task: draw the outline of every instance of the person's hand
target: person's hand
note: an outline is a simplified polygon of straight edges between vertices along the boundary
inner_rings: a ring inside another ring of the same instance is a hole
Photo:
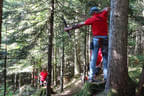
[[[64,31],[68,31],[72,29],[71,27],[66,27],[65,26]]]
[[[106,7],[105,10],[110,11],[110,7]]]
[[[110,10],[110,7],[106,7],[101,11],[105,11],[103,10],[108,11]]]

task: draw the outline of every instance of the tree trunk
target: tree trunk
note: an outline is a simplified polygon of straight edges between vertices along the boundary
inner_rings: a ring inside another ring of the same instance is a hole
[[[6,83],[7,75],[7,52],[8,54],[7,47],[7,28],[6,26],[6,31],[5,44],[5,52],[4,65],[4,96],[6,96],[6,95],[7,89],[6,91],[7,87],[6,89],[7,81]],[[0,26],[1,26],[1,25],[0,24]]]
[[[48,51],[48,74],[47,85],[47,89],[46,96],[51,96],[51,78],[52,64],[52,53],[53,43],[53,39],[54,31],[53,33],[54,19],[54,0],[51,0],[51,10],[50,23],[50,33],[49,38]]]
[[[63,42],[62,45],[63,43],[62,48],[62,57],[61,61],[62,59],[61,64],[60,77],[60,84],[61,92],[63,92],[63,75],[64,63],[64,36],[63,38]]]
[[[21,72],[19,75],[18,85],[20,90],[21,85],[22,87],[22,81],[21,83],[22,79]]]
[[[88,74],[89,68],[88,70],[89,66],[90,62],[89,64],[91,58],[90,51],[91,51],[90,48],[91,38],[92,40],[91,35],[91,31],[89,30],[90,28],[88,26],[88,45],[87,49],[88,51],[87,55],[88,59],[87,62],[88,60],[87,65],[87,76]]]
[[[7,75],[6,77],[7,73],[6,67],[7,63],[7,48],[5,49],[6,51],[5,59],[3,60],[5,60],[4,63],[4,96],[6,96],[6,95],[7,89],[6,91],[7,87],[6,89],[7,82],[6,84],[6,79]],[[6,44],[6,46],[7,46],[7,45]]]
[[[32,77],[31,78],[31,84],[34,88],[34,68],[33,71],[31,73]]]
[[[54,73],[53,72],[54,77],[54,81],[53,81],[55,86],[56,84],[57,86],[57,48],[55,46],[54,50],[55,48],[54,53],[54,65],[53,69]]]
[[[35,78],[35,61],[34,63],[31,59],[31,64],[33,64],[33,70],[31,74],[32,74],[31,80],[31,84],[34,88],[34,82],[35,80],[34,76]]]
[[[0,48],[1,46],[2,35],[1,37],[2,30],[2,18],[3,10],[2,12],[3,4],[3,0],[0,0]]]
[[[59,48],[56,48],[56,53],[55,51],[56,58],[55,56],[56,61],[55,68],[55,84],[58,85],[58,79],[59,73],[58,75],[59,69],[58,71],[58,66],[59,62],[58,64],[59,60],[58,61],[59,53]]]
[[[65,53],[64,55],[65,47],[64,49],[65,43],[64,45],[65,41],[64,37],[65,39],[64,34],[63,32],[62,41],[62,50],[61,51],[62,55],[61,58],[62,56],[61,60],[60,73],[60,88],[61,90],[59,91],[63,92],[63,78],[64,72],[63,74],[64,70],[64,65],[65,61],[64,63]]]
[[[142,34],[140,35],[142,35],[141,40],[142,38],[141,42],[142,48],[142,51],[143,49],[142,54],[144,54],[144,26],[141,26],[142,30],[141,31]],[[144,9],[143,11],[143,18],[144,16]],[[144,1],[143,2],[144,4]]]
[[[142,49],[141,41],[142,37],[141,39],[142,35],[141,37],[142,33],[140,30],[137,30],[136,33],[136,43],[135,50],[135,54],[141,54],[143,50]]]
[[[144,54],[144,26],[141,31],[141,49],[142,47],[141,51],[142,50],[141,54]]]
[[[80,66],[80,65],[78,61],[78,50],[77,49],[78,43],[77,39],[78,41],[78,35],[79,37],[77,30],[75,30],[75,37],[74,42],[75,42],[74,55],[75,53],[74,60],[74,75],[80,74],[80,69],[81,71]]]
[[[86,39],[87,36],[85,31],[84,36],[84,65],[83,69],[84,79],[86,75],[86,61],[87,63],[86,59],[87,61],[86,54],[87,51],[86,50],[87,41],[86,43],[87,37]],[[85,78],[84,81],[85,83]]]
[[[17,79],[18,77],[16,72],[14,78],[15,90],[17,90]]]
[[[54,71],[55,65],[55,57],[54,50],[55,52],[55,47],[53,45],[53,53],[52,51],[53,57],[53,62],[52,75],[52,83],[54,86],[54,79],[55,69]],[[54,39],[53,41],[55,41]]]
[[[133,96],[136,94],[130,94],[130,91],[133,91],[131,90],[129,90],[128,80],[129,80],[127,64],[127,42],[128,24],[128,0],[111,0],[111,8],[110,21],[110,25],[109,42],[109,48],[108,69],[109,67],[108,74],[108,78],[106,86],[106,90],[109,89],[109,91],[108,96]]]

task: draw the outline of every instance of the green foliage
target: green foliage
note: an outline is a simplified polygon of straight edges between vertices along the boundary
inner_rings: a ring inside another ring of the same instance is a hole
[[[139,67],[129,67],[129,73],[130,79],[131,77],[134,82],[138,83],[141,72],[141,68]]]
[[[129,56],[129,75],[132,79],[134,81],[138,83],[139,79],[142,69],[142,68],[144,65],[143,61],[144,63],[144,56],[143,55],[139,55],[137,56]]]
[[[128,41],[128,46],[130,46],[134,47],[136,45],[134,41],[130,39]]]
[[[21,87],[19,93],[20,96],[31,96],[36,90],[29,85],[25,85]]]
[[[7,85],[6,96],[13,96],[14,94],[12,86]],[[5,85],[1,84],[0,89],[0,96],[3,96],[4,94],[4,86]]]
[[[39,88],[41,89],[37,89],[37,91],[31,96],[46,96],[46,88]]]
[[[134,67],[138,66],[142,66],[140,67],[144,66],[144,62],[143,64],[144,60],[144,55],[138,55],[136,56],[132,55],[127,56],[129,57],[129,65]]]
[[[7,40],[3,38],[3,43],[3,44],[7,44],[4,42],[7,42],[8,52],[8,57],[11,58],[9,62],[18,63],[23,61],[25,61],[21,59],[26,59],[24,60],[28,63],[22,62],[30,66],[31,62],[30,60],[25,60],[31,57],[31,54],[33,54],[33,57],[37,58],[37,54],[39,54],[40,57],[38,58],[43,58],[42,57],[42,56],[46,57],[44,51],[47,49],[43,50],[45,46],[42,46],[43,44],[43,41],[39,41],[43,39],[46,41],[48,40],[46,39],[48,36],[46,32],[47,28],[46,27],[47,21],[48,17],[47,19],[48,14],[45,14],[49,11],[46,9],[50,8],[44,2],[37,0],[33,1],[29,0],[14,0],[16,1],[11,0],[7,0],[5,1],[4,2],[4,10],[3,17],[4,15],[3,22],[3,36],[4,37],[9,38]],[[34,51],[38,53],[35,53],[31,51],[31,50],[40,50],[38,51]],[[8,32],[7,37],[6,37],[5,32]],[[13,65],[8,63],[7,66],[11,65]],[[38,63],[37,65],[39,66],[40,64]],[[17,59],[17,62],[14,60]],[[43,6],[40,5],[43,4]],[[44,42],[44,43],[48,43],[46,42]],[[4,48],[3,45],[2,48]],[[42,54],[43,52],[43,56]]]

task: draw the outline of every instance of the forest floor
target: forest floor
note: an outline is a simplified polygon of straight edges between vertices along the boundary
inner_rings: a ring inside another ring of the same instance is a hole
[[[84,95],[85,91],[86,93],[87,94],[88,92],[92,93],[90,92],[94,89],[92,89],[88,86],[93,86],[91,87],[95,86],[94,84],[90,85],[88,83],[84,83],[81,78],[76,78],[72,79],[70,83],[64,84],[64,91],[62,92],[60,92],[60,88],[56,88],[54,91],[57,93],[52,95],[53,96],[88,96],[90,95]],[[104,92],[102,86],[101,88],[99,86],[99,83],[98,85],[97,83],[95,88],[97,89],[95,90],[96,92],[98,88],[99,91],[99,87],[101,90],[102,89],[101,91],[91,96],[104,96]],[[98,79],[102,78],[102,76],[101,74],[98,78]]]
[[[79,78],[75,78],[77,79],[73,79],[70,83],[66,84],[64,84],[64,91],[62,92],[60,92],[60,88],[56,88],[56,90],[53,90],[57,93],[52,95],[53,96],[72,96],[81,90],[81,89],[83,85],[83,83],[81,79]]]
[[[105,96],[104,91],[104,84],[102,85],[97,86],[99,85],[97,85],[85,83],[83,83],[83,81],[81,77],[82,76],[77,76],[79,77],[75,77],[68,81],[67,82],[69,83],[64,83],[64,91],[62,92],[60,92],[60,87],[52,87],[56,93],[57,94],[52,94],[52,96]],[[39,87],[37,88],[33,87],[29,84],[26,84],[22,86],[18,89],[17,90],[13,89],[13,85],[15,84],[10,85],[10,84],[8,85],[7,83],[8,87],[7,85],[8,91],[7,96],[40,96],[40,94],[42,93],[45,95],[41,95],[42,96],[46,96],[45,93],[46,89],[47,88],[39,88]],[[134,66],[129,66],[129,75],[132,80],[138,84],[140,75],[141,75],[142,69],[143,68],[139,65],[134,65],[136,66],[132,65]],[[4,84],[1,84],[0,89],[0,96],[3,96],[4,88]],[[100,77],[97,79],[103,78],[103,77],[104,76]],[[24,95],[19,95],[19,94],[23,94]],[[144,90],[144,88],[142,89],[143,90]],[[93,95],[90,94],[92,93]],[[144,92],[144,91],[141,91],[143,92]],[[144,94],[144,93],[141,93],[143,94]],[[141,95],[143,96],[144,96],[144,95]]]
[[[63,88],[64,86],[64,91],[62,92],[60,92],[60,87],[52,87],[56,93],[57,94],[52,94],[52,96],[105,96],[104,91],[105,84],[104,83],[102,84],[93,84],[86,82],[87,83],[83,83],[83,81],[81,77],[82,76],[77,76],[79,77],[75,77],[68,81],[67,80],[67,84],[65,81]],[[8,94],[10,94],[7,96],[45,96],[46,89],[45,87],[39,88],[34,88],[30,86],[32,85],[26,85],[26,84],[19,89],[14,92],[14,91],[13,87],[9,86],[8,88],[9,90]],[[140,74],[142,70],[143,69],[139,66],[133,66],[135,67],[131,66],[133,67],[129,67],[129,75],[132,80],[138,84]],[[4,89],[2,84],[2,86],[0,86],[0,91],[0,96],[3,96],[3,90],[1,90],[2,89]],[[96,79],[101,79],[101,80],[103,79],[103,75],[100,75],[100,77]],[[39,95],[42,93],[44,95]],[[24,95],[19,95],[19,94],[23,94]],[[10,95],[11,94],[13,95]]]

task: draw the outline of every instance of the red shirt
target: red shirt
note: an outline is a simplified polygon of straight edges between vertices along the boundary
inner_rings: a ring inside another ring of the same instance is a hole
[[[40,74],[41,78],[40,77],[40,81],[45,81],[47,77],[48,73],[47,72],[43,72],[43,70]]]
[[[108,11],[106,10],[103,11],[99,13],[95,13],[91,18],[89,18],[85,21],[85,25],[91,25],[92,26],[92,30],[93,36],[107,36],[108,34],[108,25],[107,21],[108,13],[107,15]]]

